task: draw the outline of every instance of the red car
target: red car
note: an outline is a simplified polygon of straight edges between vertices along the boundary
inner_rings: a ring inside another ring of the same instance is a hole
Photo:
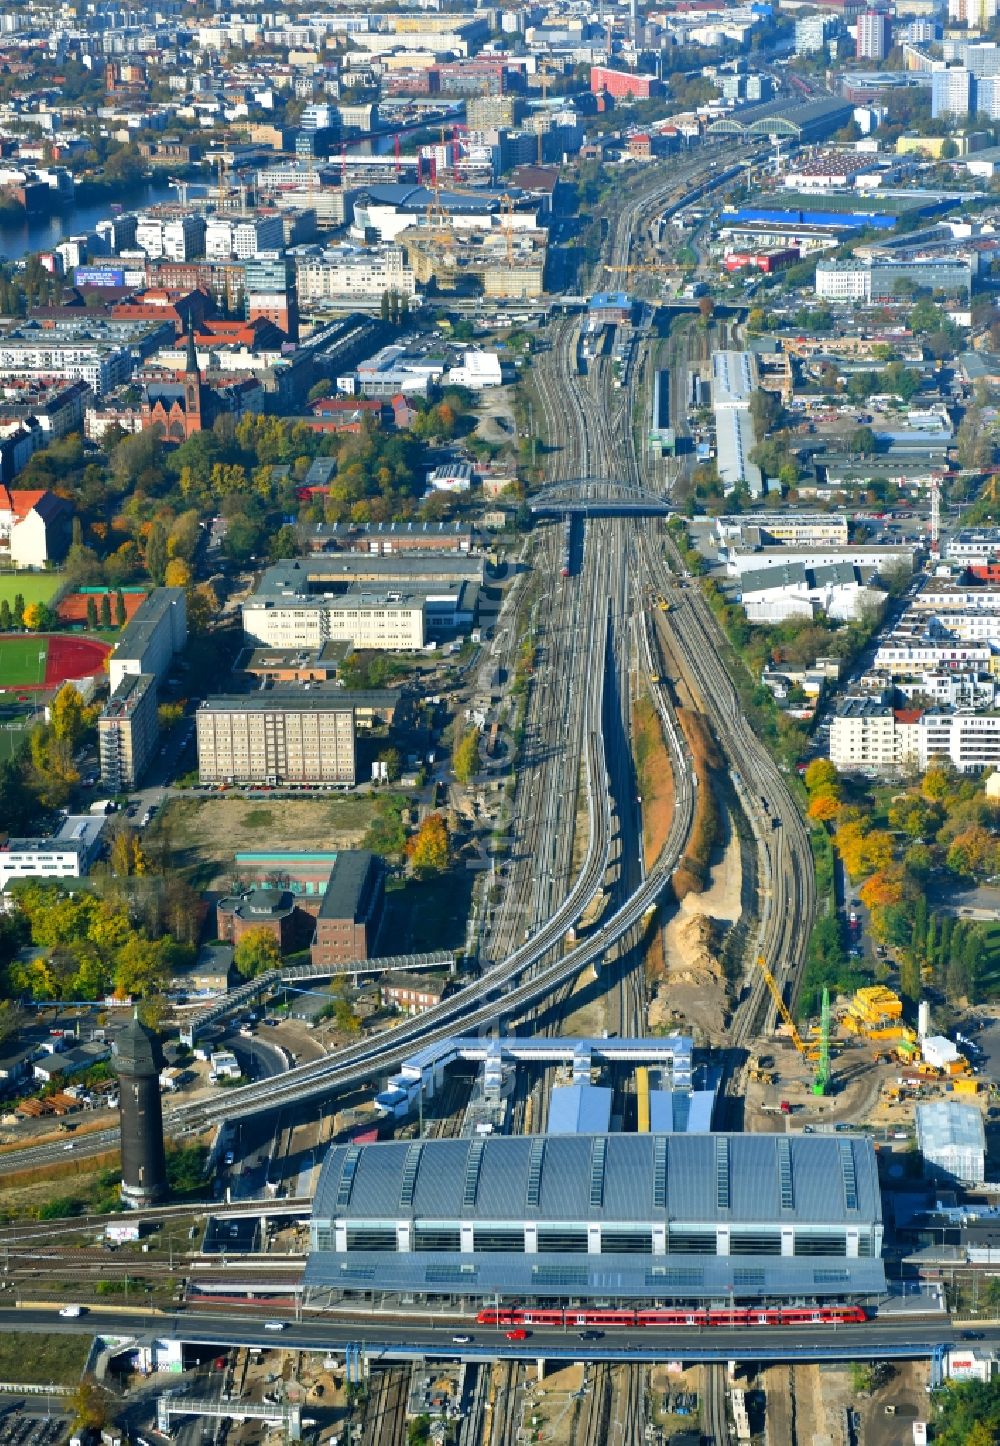
[[[524,1329],[513,1329],[505,1332],[506,1339],[513,1341],[521,1341],[528,1338],[529,1332]]]

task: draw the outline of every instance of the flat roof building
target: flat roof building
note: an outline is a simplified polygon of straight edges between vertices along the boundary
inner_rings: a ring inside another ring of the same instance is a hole
[[[186,601],[185,590],[180,587],[157,587],[147,596],[123,631],[108,661],[110,685],[113,694],[127,675],[153,674],[158,680],[167,672],[174,656],[183,650],[187,640]]]
[[[355,733],[354,710],[349,690],[304,687],[271,688],[252,693],[212,697],[201,702],[196,715],[199,780],[203,783],[224,783],[310,786],[355,783]]]
[[[159,733],[156,678],[151,672],[125,675],[109,698],[98,718],[98,739],[102,784],[112,792],[117,793],[138,787],[154,753]]]
[[[305,1285],[313,1301],[359,1295],[445,1297],[488,1303],[504,1299],[686,1302],[868,1298],[885,1292],[882,1210],[874,1148],[865,1137],[716,1134],[599,1134],[431,1140],[333,1147],[324,1161],[314,1204]]]
[[[314,966],[325,966],[367,959],[371,954],[381,923],[384,904],[385,871],[382,858],[365,850],[345,850],[338,854],[324,892],[316,919],[316,928],[311,947],[311,958]]]
[[[926,1173],[940,1180],[969,1185],[983,1184],[985,1177],[985,1133],[982,1113],[977,1106],[950,1101],[940,1101],[916,1106],[915,1113],[917,1144],[923,1158]]]

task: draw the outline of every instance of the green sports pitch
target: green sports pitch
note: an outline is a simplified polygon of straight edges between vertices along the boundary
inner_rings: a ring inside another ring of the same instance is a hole
[[[11,690],[28,685],[37,686],[44,682],[48,642],[44,638],[25,636],[1,636],[0,641],[0,688]]]

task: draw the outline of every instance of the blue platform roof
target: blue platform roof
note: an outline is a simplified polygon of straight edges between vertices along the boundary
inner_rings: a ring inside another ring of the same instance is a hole
[[[588,302],[588,309],[593,310],[618,309],[629,309],[632,305],[632,299],[627,293],[619,291],[617,292],[600,292],[593,295]]]
[[[584,1134],[596,1135],[607,1133],[610,1127],[612,1092],[610,1088],[585,1085],[575,1085],[568,1087],[559,1087],[552,1090],[549,1109],[548,1130],[549,1135]]]

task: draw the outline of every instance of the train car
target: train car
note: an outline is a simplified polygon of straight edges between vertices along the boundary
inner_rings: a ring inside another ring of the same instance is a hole
[[[573,519],[571,515],[565,519],[563,526],[563,539],[560,571],[561,577],[568,577],[572,575],[573,554]]]
[[[867,1318],[864,1309],[856,1304],[840,1305],[650,1309],[575,1309],[516,1307],[483,1310],[476,1316],[479,1325],[511,1327],[550,1325],[556,1327],[686,1327],[690,1328],[781,1327],[863,1324]]]

